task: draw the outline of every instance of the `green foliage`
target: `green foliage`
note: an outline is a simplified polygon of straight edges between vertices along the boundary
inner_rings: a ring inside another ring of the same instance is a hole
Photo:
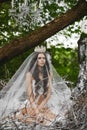
[[[87,34],[83,33],[81,35],[82,38],[87,38]]]
[[[17,57],[16,57],[5,64],[6,65],[0,66],[0,79],[5,79],[3,80],[9,81],[9,80],[17,70],[26,58],[29,54],[30,55],[33,50],[33,49],[30,50],[21,55]]]
[[[67,5],[71,8],[75,5],[78,0],[64,0],[65,3],[67,3]]]
[[[14,39],[19,37],[23,37],[24,36],[31,31],[33,30],[29,29],[29,27],[25,28],[27,27],[20,28],[19,25],[16,24],[16,20],[15,22],[9,15],[9,10],[11,7],[11,3],[7,2],[6,4],[6,2],[0,5],[0,47],[1,47],[8,43]]]
[[[77,49],[66,48],[66,49],[63,47],[59,47],[61,48],[53,46],[51,48],[52,62],[58,72],[61,76],[65,78],[66,81],[69,81],[73,83],[73,86],[77,85],[76,84],[79,71],[78,57],[77,53]]]

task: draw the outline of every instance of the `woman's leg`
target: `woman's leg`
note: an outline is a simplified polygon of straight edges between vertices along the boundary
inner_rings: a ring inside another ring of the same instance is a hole
[[[36,118],[35,111],[35,109],[31,108],[27,108],[26,107],[22,108],[20,111],[19,109],[19,113],[18,111],[14,116],[14,119],[18,119],[20,122],[31,123],[35,122]]]
[[[48,108],[46,107],[42,109],[43,116],[44,120],[43,125],[49,125],[55,120],[56,116],[53,112],[52,114],[52,111]]]

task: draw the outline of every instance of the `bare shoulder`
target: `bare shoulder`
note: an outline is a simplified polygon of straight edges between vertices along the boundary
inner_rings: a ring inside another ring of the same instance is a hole
[[[27,72],[26,75],[26,77],[30,78],[31,76],[32,78],[32,74],[29,72]]]
[[[34,78],[33,78],[31,73],[29,72],[27,73],[26,74],[26,79],[30,81],[34,80]]]

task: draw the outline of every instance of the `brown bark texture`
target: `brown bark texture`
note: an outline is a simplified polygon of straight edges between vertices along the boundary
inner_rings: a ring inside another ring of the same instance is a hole
[[[67,121],[67,126],[68,126],[70,130],[86,130],[87,128],[87,52],[86,54],[87,50],[87,34],[83,35],[85,34],[82,34],[78,42],[78,53],[79,63],[80,69],[78,77],[77,85],[76,86],[72,91],[71,98],[73,102],[72,108],[70,110],[68,114],[68,118],[66,119]]]

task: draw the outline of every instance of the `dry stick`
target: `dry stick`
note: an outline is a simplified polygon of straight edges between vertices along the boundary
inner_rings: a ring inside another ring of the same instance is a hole
[[[12,121],[15,125],[17,129],[18,130],[20,130],[15,122],[12,120]],[[26,120],[25,119],[28,118],[32,118],[28,116],[26,117],[25,117],[24,122],[26,126]],[[30,126],[30,128],[28,126],[28,130],[29,129],[31,130],[32,126]]]
[[[20,130],[15,122],[12,118],[8,118],[11,119],[12,123],[14,124],[17,129],[18,130]]]
[[[55,118],[49,126],[50,126],[55,123],[56,119],[59,115],[58,113]],[[63,107],[62,105],[61,111],[62,111]],[[68,108],[68,107],[67,106],[67,108]],[[61,114],[62,114],[63,113],[61,113]]]

